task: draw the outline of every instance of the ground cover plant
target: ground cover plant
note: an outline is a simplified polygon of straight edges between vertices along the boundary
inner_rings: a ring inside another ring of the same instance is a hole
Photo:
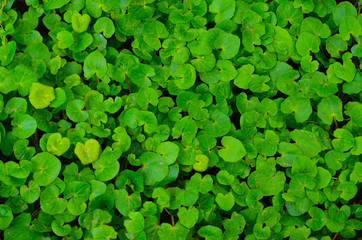
[[[277,0],[273,1],[225,0],[0,0],[0,239],[8,240],[31,239],[142,239],[165,240],[201,239],[215,240],[228,239],[358,239],[357,232],[362,229],[361,190],[362,172],[362,119],[361,32],[362,20],[359,1],[309,0]]]

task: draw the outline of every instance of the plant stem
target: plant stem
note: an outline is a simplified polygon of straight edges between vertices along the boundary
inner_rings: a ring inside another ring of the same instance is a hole
[[[337,121],[334,115],[333,116],[334,122],[336,126],[336,128],[339,128]]]
[[[175,225],[174,218],[171,212],[166,209],[168,208],[164,208],[164,209],[171,217],[172,226],[174,227]]]
[[[131,88],[128,77],[126,74],[125,77],[129,90],[130,93],[132,93]]]
[[[338,231],[334,236],[332,240],[335,240],[339,233]]]
[[[222,146],[216,146],[216,148],[222,149],[226,149],[226,147]]]

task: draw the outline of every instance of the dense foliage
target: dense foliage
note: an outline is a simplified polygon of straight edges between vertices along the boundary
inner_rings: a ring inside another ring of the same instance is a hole
[[[278,0],[272,1],[222,0],[0,0],[0,151],[0,238],[5,240],[36,239],[159,239],[163,240],[206,239],[212,240],[231,239],[357,239],[356,231],[362,229],[361,187],[362,175],[362,116],[361,33],[362,19],[358,2],[326,0]]]

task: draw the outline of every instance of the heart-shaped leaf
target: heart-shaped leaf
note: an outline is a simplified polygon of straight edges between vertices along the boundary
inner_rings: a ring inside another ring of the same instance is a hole
[[[62,138],[61,134],[59,133],[53,133],[53,134],[49,136],[47,143],[47,151],[57,156],[61,156],[62,155],[69,149],[70,145],[70,140],[66,137]]]
[[[75,148],[74,151],[74,152],[84,166],[85,165],[95,162],[98,158],[101,150],[100,145],[97,140],[93,139],[88,139],[84,144],[80,142],[77,143]]]

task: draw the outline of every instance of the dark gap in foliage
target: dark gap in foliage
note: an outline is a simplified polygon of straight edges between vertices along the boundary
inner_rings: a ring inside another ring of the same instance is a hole
[[[163,210],[160,215],[160,223],[158,224],[167,223],[171,224],[172,223],[172,219],[170,214],[169,214],[166,212],[170,210],[165,211],[167,210]]]
[[[101,149],[105,149],[108,145],[107,146],[107,141],[104,141],[107,139],[105,139],[99,138],[101,139],[96,139],[100,142],[101,148]]]
[[[41,17],[40,19],[39,17],[39,22],[37,27],[36,29],[40,34],[43,38],[44,39],[43,42],[47,42],[44,40],[47,39],[49,36],[49,32],[48,28],[44,25],[43,21],[43,17]]]
[[[264,196],[262,199],[263,204],[264,202],[264,207],[268,207],[273,205],[272,202],[272,200],[273,196]]]
[[[336,0],[337,5],[338,4],[342,2],[346,2],[346,1],[351,3],[352,5],[357,6],[357,5],[360,0]]]
[[[263,51],[265,53],[267,49],[264,45],[259,45],[261,46],[257,46],[260,47]]]
[[[231,122],[233,123],[236,129],[240,129],[240,119],[241,115],[240,114],[236,108],[236,105],[233,109],[233,113],[230,117]]]
[[[203,172],[205,176],[206,175],[208,174],[212,176],[216,176],[216,175],[220,170],[220,169],[216,167],[211,167],[213,168],[208,168],[207,170]]]
[[[67,158],[62,156],[58,156],[59,160],[63,163],[67,165],[68,165],[74,162],[76,160],[73,158]]]
[[[293,61],[292,58],[289,58],[286,63],[289,65],[295,70],[299,71],[300,64]]]
[[[276,100],[274,99],[283,98],[284,99],[288,97],[289,96],[285,94],[280,91],[277,91],[277,94],[270,99]]]
[[[17,0],[13,3],[12,8],[12,9],[16,9],[17,12],[18,10],[18,12],[23,14],[24,13],[29,10],[27,9],[29,8],[26,4],[25,0]]]
[[[360,63],[359,59],[357,58],[359,57],[353,56],[351,59],[357,69],[359,69]]]
[[[210,22],[212,21],[209,22],[205,25],[207,29],[210,29],[215,27],[216,23],[214,22]]]
[[[247,90],[236,87],[233,89],[233,92],[235,95],[236,96],[243,92],[246,93],[247,96],[252,96],[254,95],[252,91],[248,89]]]
[[[362,204],[362,195],[359,190],[359,193],[355,195],[355,197],[349,201],[350,203],[357,204]],[[360,183],[357,185],[358,189],[361,189],[362,185],[362,183]]]
[[[111,38],[113,39],[109,39],[109,42],[108,40],[107,45],[108,47],[112,47],[116,49],[120,49],[122,45],[122,42],[119,41],[115,38]]]
[[[121,43],[120,48],[119,50],[128,49],[128,50],[132,51],[132,45],[133,39],[131,37],[127,37],[127,40],[125,42]]]
[[[329,52],[327,51],[326,46],[327,45],[321,45],[320,48],[320,52],[324,54],[322,55],[324,55],[326,59],[331,59],[332,58]]]
[[[0,197],[0,204],[5,204],[7,199],[8,198],[4,198]]]

